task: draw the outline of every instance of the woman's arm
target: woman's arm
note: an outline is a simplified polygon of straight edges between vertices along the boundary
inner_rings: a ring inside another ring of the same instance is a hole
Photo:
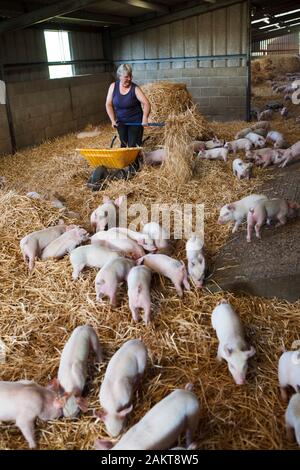
[[[143,125],[147,125],[148,123],[148,118],[151,110],[151,106],[149,101],[145,95],[142,91],[140,87],[136,86],[135,90],[137,99],[140,101],[143,109],[143,113],[142,122]]]
[[[112,83],[109,88],[106,100],[106,110],[109,117],[111,121],[112,125],[112,127],[116,126],[116,122],[115,115],[112,102],[113,94],[115,83]]]

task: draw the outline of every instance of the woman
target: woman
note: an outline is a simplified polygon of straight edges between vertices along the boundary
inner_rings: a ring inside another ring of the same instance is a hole
[[[143,127],[148,124],[148,117],[150,113],[150,103],[138,85],[132,82],[132,70],[130,65],[126,64],[121,64],[117,70],[118,80],[110,85],[107,96],[106,103],[106,110],[113,127],[117,128],[122,147],[133,147],[142,145]],[[125,123],[132,122],[142,123],[142,126],[126,126]]]

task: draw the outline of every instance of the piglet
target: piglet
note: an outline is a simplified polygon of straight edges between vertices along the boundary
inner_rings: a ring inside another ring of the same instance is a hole
[[[42,261],[48,258],[62,258],[66,254],[70,252],[78,245],[90,239],[87,231],[80,227],[76,227],[73,229],[69,230],[54,240],[49,244],[46,247],[43,251],[41,257]]]
[[[263,121],[261,120],[256,123],[254,123],[251,127],[251,129],[255,131],[257,129],[263,128],[267,130],[270,128],[270,122],[266,120],[267,121]]]
[[[222,300],[213,311],[211,320],[213,328],[216,332],[219,342],[217,357],[220,362],[223,358],[227,361],[229,370],[233,377],[237,385],[241,385],[245,383],[246,375],[248,367],[248,359],[257,353],[252,345],[249,350],[244,335],[243,326],[240,319],[231,306],[231,305],[224,300]]]
[[[224,139],[219,139],[216,137],[215,136],[212,140],[206,141],[205,142],[205,148],[208,149],[213,149],[219,147],[223,147],[224,143]]]
[[[196,287],[202,288],[205,276],[205,272],[206,266],[204,252],[203,247],[204,243],[202,239],[194,235],[186,242],[186,254],[188,262],[188,272],[190,277],[194,283]]]
[[[236,133],[234,138],[236,139],[234,140],[237,140],[241,138],[244,138],[250,131],[251,133],[251,128],[245,128],[241,130]]]
[[[106,262],[97,274],[95,281],[96,297],[99,302],[104,296],[108,296],[110,300],[110,304],[113,306],[116,306],[116,297],[118,285],[125,280],[126,280],[130,270],[134,265],[134,261],[122,257],[118,257]]]
[[[165,148],[161,148],[150,152],[144,152],[144,156],[145,162],[147,165],[152,165],[159,164],[163,163],[166,159],[166,150]]]
[[[34,268],[36,258],[40,258],[43,250],[48,246],[51,242],[59,237],[68,230],[74,228],[74,226],[67,226],[63,224],[59,224],[59,225],[45,229],[30,233],[26,236],[20,241],[20,245],[21,251],[23,255],[24,261],[29,263],[29,271],[32,271]]]
[[[147,348],[141,340],[137,339],[133,339],[126,342],[112,357],[107,367],[103,381],[100,388],[99,397],[100,402],[103,412],[94,414],[103,420],[107,433],[114,438],[120,434],[124,426],[127,415],[132,411],[133,407],[132,403],[133,399],[133,395],[143,376],[147,361]]]
[[[0,381],[0,421],[14,421],[17,427],[19,428],[31,449],[36,447],[36,443],[34,433],[34,424],[37,417],[44,421],[53,420],[62,416],[62,408],[66,402],[64,397],[58,398],[54,391],[27,380],[21,380],[16,382],[10,382]]]
[[[287,147],[287,145],[284,138],[282,134],[276,131],[271,131],[269,132],[268,133],[266,139],[267,142],[273,143],[275,149],[276,148],[282,148]]]
[[[274,199],[258,201],[253,208],[250,208],[247,218],[247,242],[251,242],[252,231],[255,227],[256,237],[261,239],[260,232],[261,228],[265,223],[269,224],[273,220],[277,220],[277,226],[284,225],[288,218],[295,217],[300,206],[299,204],[281,199],[274,198]]]
[[[165,229],[158,224],[160,223],[154,222],[150,222],[146,224],[145,224],[142,229],[142,233],[147,236],[148,236],[149,239],[153,241],[154,245],[159,252],[162,253],[168,253],[170,249],[169,237]]]
[[[103,230],[107,228],[115,227],[117,225],[118,209],[121,205],[125,198],[125,196],[121,196],[113,201],[109,197],[105,196],[103,198],[103,203],[96,208],[91,215],[90,220],[91,226],[93,231],[96,232]]]
[[[264,149],[257,150],[253,152],[252,153],[251,157],[254,161],[256,166],[261,166],[265,168],[273,164],[278,165],[282,160],[283,155],[283,151],[280,149],[266,148],[262,148]],[[249,154],[248,157],[246,158],[249,158]]]
[[[214,148],[209,150],[201,151],[198,154],[198,158],[213,160],[217,160],[218,159],[222,160],[226,162],[227,161],[228,153],[228,149],[226,148],[221,147],[219,148]]]
[[[229,150],[227,151],[229,152],[233,152],[234,155],[236,155],[237,151],[241,150],[248,151],[252,148],[253,144],[246,138],[239,138],[239,139],[232,141],[230,141],[226,142],[224,147]]]
[[[238,179],[242,179],[244,178],[249,180],[251,175],[251,172],[253,165],[252,163],[245,163],[239,158],[235,159],[234,159],[232,166],[232,169],[234,174]]]
[[[186,437],[186,447],[190,446],[198,426],[200,408],[198,400],[194,394],[190,391],[190,386],[186,390],[180,389],[175,390],[149,410],[139,422],[127,431],[115,446],[110,441],[96,440],[95,447],[99,450],[105,450],[109,449],[118,450],[161,450],[168,449],[177,442],[181,434],[185,431]]]
[[[249,210],[255,203],[261,199],[268,199],[263,195],[253,194],[232,203],[224,205],[220,210],[218,221],[219,224],[225,224],[231,221],[235,223],[233,228],[232,233],[236,232],[241,224],[246,218]]]
[[[129,307],[132,314],[133,320],[137,322],[139,319],[139,315],[138,313],[139,309],[142,309],[144,313],[144,320],[147,325],[151,319],[151,282],[152,274],[150,269],[145,266],[136,266],[131,269],[127,278],[128,290]]]
[[[300,351],[287,351],[282,354],[279,360],[278,365],[278,376],[281,394],[282,399],[286,401],[288,400],[287,389],[288,387],[292,387],[296,393],[298,391],[297,387],[300,386]]]
[[[273,114],[272,110],[268,109],[269,110],[262,111],[262,112],[258,114],[258,121],[269,120],[271,120],[273,115]]]
[[[125,234],[119,232],[117,228],[112,228],[107,231],[100,231],[95,234],[91,237],[91,243],[94,244],[100,245],[109,249],[118,251],[127,256],[134,259],[137,259],[143,256],[145,252],[142,247],[135,241],[130,238]]]
[[[287,438],[291,441],[293,441],[295,437],[298,444],[300,447],[300,385],[297,389],[298,392],[291,397],[290,401],[285,414],[285,418]]]
[[[258,128],[253,131],[253,132],[263,137],[267,137],[266,136],[268,132],[267,129],[263,128]]]
[[[182,297],[183,294],[182,285],[188,290],[190,290],[190,286],[188,282],[186,268],[183,261],[179,261],[172,258],[166,255],[162,254],[148,254],[138,260],[138,264],[143,264],[154,271],[167,277],[171,280],[174,285],[178,295]]]
[[[58,381],[61,388],[70,396],[67,400],[63,409],[63,413],[65,417],[73,417],[77,415],[80,409],[86,411],[85,401],[81,398],[86,381],[87,375],[88,359],[90,351],[94,351],[96,362],[102,362],[102,351],[100,345],[99,340],[95,331],[92,327],[88,325],[76,327],[65,345],[61,355],[58,373]]]
[[[282,168],[286,166],[289,162],[293,160],[297,160],[300,155],[300,140],[296,142],[296,143],[286,150],[283,156],[283,163],[280,165]]]
[[[249,140],[253,144],[255,148],[260,148],[264,147],[266,143],[266,139],[263,137],[259,135],[254,132],[249,132],[251,133],[247,134],[245,138]]]
[[[75,281],[78,277],[79,273],[83,270],[85,266],[100,268],[104,266],[106,262],[112,259],[116,258],[121,255],[117,251],[113,251],[103,246],[93,244],[79,247],[74,249],[70,254],[70,261],[73,268],[72,276]]]
[[[138,245],[142,246],[144,250],[151,252],[156,252],[157,248],[154,242],[148,234],[139,232],[123,227],[117,227],[115,228],[110,230],[110,233],[113,233],[116,237],[120,236],[121,238],[122,234],[125,239],[127,237],[135,241]]]

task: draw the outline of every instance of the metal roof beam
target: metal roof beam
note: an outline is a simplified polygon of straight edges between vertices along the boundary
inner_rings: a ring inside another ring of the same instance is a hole
[[[151,2],[153,1],[135,0],[113,0],[119,3],[125,4],[143,9],[153,11],[164,13],[169,13],[169,8],[165,5],[159,3]]]
[[[97,13],[93,13],[85,11],[81,11],[79,12],[73,12],[65,15],[61,15],[52,20],[57,20],[61,21],[64,20],[69,21],[78,22],[95,23],[93,24],[99,23],[103,25],[115,24],[116,25],[129,25],[131,20],[127,17],[115,15]]]
[[[209,12],[214,10],[232,5],[243,2],[243,0],[221,0],[216,3],[209,3],[201,4],[196,6],[181,10],[165,15],[160,16],[149,20],[137,23],[134,23],[134,18],[130,27],[126,27],[121,29],[116,29],[111,32],[112,38],[118,37],[136,32],[142,31],[147,28],[155,27],[175,21],[183,19],[196,15],[203,13]]]
[[[0,34],[6,32],[13,31],[25,28],[41,22],[47,21],[54,17],[62,15],[78,10],[87,6],[91,4],[95,3],[95,0],[63,0],[53,4],[47,5],[16,17],[11,18],[0,23]]]

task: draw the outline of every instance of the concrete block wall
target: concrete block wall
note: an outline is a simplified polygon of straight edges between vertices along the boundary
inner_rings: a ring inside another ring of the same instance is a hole
[[[107,119],[105,108],[105,100],[109,84],[112,80],[110,72],[92,75],[50,80],[41,80],[7,84],[16,136],[17,149],[40,143],[45,140],[51,138],[81,129],[89,123],[96,124]],[[11,150],[7,146],[7,139],[9,142],[9,132],[2,123],[2,113],[0,109],[0,153],[5,153]]]
[[[134,79],[139,85],[159,80],[185,83],[194,100],[199,106],[202,113],[208,118],[219,120],[246,119],[247,107],[246,93],[247,89],[247,70],[246,59],[249,43],[247,34],[248,16],[248,7],[247,2],[241,1],[235,4],[209,12],[147,29],[145,31],[117,37],[113,40],[113,56],[116,67],[122,60],[132,64],[134,73]],[[149,58],[154,61],[146,62]],[[241,57],[232,57],[237,54]],[[136,59],[142,62],[136,63]],[[216,56],[227,56],[221,58]]]
[[[134,71],[134,81],[141,85],[148,83],[162,80],[172,82],[185,83],[193,98],[194,103],[198,105],[199,111],[209,119],[221,121],[236,120],[246,120],[246,97],[247,71],[245,67],[241,66],[239,67],[204,67],[195,69],[191,68],[161,69],[149,71]]]

